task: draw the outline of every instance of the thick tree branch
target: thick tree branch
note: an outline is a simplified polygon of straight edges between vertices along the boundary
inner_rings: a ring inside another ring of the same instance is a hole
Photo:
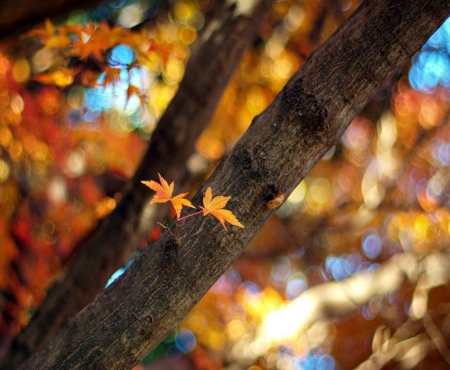
[[[61,332],[39,352],[22,365],[21,369],[72,369],[76,368],[115,369],[129,368],[156,346],[188,312],[237,257],[245,246],[273,213],[264,206],[274,187],[281,189],[288,195],[321,157],[336,142],[357,112],[361,110],[383,81],[394,73],[427,39],[439,26],[450,12],[450,3],[446,0],[426,0],[418,2],[386,0],[365,1],[351,18],[319,49],[313,53],[301,70],[297,72],[265,112],[254,119],[249,129],[230,154],[221,162],[212,176],[191,201],[199,206],[204,190],[210,186],[215,194],[232,195],[228,206],[244,224],[246,229],[231,227],[227,233],[213,217],[193,217],[171,226],[171,233],[166,232],[154,246],[143,254],[122,277],[69,322]],[[109,245],[110,239],[97,242]]]
[[[122,266],[139,245],[162,214],[157,213],[157,207],[148,207],[149,199],[152,194],[139,182],[143,179],[158,179],[158,173],[179,184],[185,173],[183,170],[186,160],[194,151],[197,138],[209,122],[229,79],[236,68],[244,52],[251,42],[269,10],[274,0],[234,0],[220,2],[215,17],[210,23],[197,43],[193,47],[192,54],[187,64],[184,78],[175,97],[170,104],[152,135],[148,150],[134,178],[127,184],[121,201],[112,214],[105,219],[86,241],[83,250],[71,266],[66,276],[49,291],[43,304],[33,317],[29,325],[13,344],[10,357],[3,365],[7,370],[18,364],[55,335],[66,323],[68,319],[80,310],[102,291],[109,277]]]

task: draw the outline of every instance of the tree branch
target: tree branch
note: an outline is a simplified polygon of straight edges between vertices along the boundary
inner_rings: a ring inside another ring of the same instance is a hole
[[[182,183],[186,159],[194,152],[196,140],[209,122],[228,82],[248,46],[252,41],[260,25],[269,11],[274,0],[234,0],[217,2],[216,15],[193,48],[191,57],[187,64],[184,78],[175,97],[169,105],[152,135],[149,147],[141,164],[134,177],[125,187],[121,201],[111,215],[104,219],[97,228],[87,239],[80,254],[70,266],[66,276],[49,291],[44,302],[33,317],[29,325],[13,343],[9,358],[1,365],[8,369],[16,366],[55,335],[66,324],[68,319],[90,302],[103,289],[111,275],[122,266],[145,238],[150,230],[162,216],[157,207],[148,205],[152,193],[139,182],[144,179],[157,179],[159,173],[178,184]]]
[[[416,2],[393,0],[365,1],[341,28],[316,51],[293,77],[269,107],[254,120],[246,133],[192,200],[193,204],[199,206],[205,188],[211,187],[214,193],[233,196],[228,205],[246,229],[231,227],[227,233],[213,217],[189,218],[178,224],[172,222],[171,229],[177,236],[176,240],[167,232],[131,266],[127,272],[88,306],[68,322],[66,326],[54,339],[22,365],[20,369],[71,369],[75,368],[110,369],[130,368],[159,343],[188,312],[237,257],[274,211],[264,206],[274,186],[289,195],[317,161],[334,145],[352,119],[363,107],[381,84],[408,60],[439,26],[450,12],[450,3],[446,0],[427,0]],[[111,240],[98,240],[98,245],[109,245]]]

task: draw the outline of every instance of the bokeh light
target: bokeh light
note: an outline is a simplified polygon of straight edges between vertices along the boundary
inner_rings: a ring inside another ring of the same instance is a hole
[[[363,242],[362,248],[364,253],[368,258],[372,259],[376,258],[380,254],[382,246],[381,241],[378,235],[374,234],[368,234],[370,235],[366,236]]]
[[[371,111],[373,102],[354,120],[341,139],[294,190],[235,265],[222,276],[190,314],[144,362],[164,358],[172,364],[186,356],[199,368],[219,368],[229,361],[230,348],[240,344],[248,356],[255,348],[266,349],[250,361],[250,369],[327,369],[354,368],[371,355],[380,326],[385,325],[393,334],[413,318],[424,334],[423,312],[428,312],[445,334],[447,292],[424,286],[445,273],[428,274],[429,265],[420,265],[427,256],[447,252],[450,239],[449,185],[450,143],[449,114],[450,62],[450,23],[448,19],[413,59],[412,66],[375,97],[389,109]],[[88,42],[93,31],[106,18],[111,30],[120,25],[132,33],[99,53],[94,50],[85,58],[65,54],[63,48],[45,47],[29,40],[23,55],[0,53],[0,266],[1,303],[13,296],[16,301],[7,306],[11,332],[17,332],[29,319],[31,313],[44,297],[43,289],[77,244],[100,219],[110,213],[120,201],[123,183],[133,175],[155,126],[179,87],[192,44],[197,40],[207,18],[204,13],[213,4],[208,1],[177,1],[167,12],[161,2],[117,0],[94,9],[74,11],[62,25],[81,24],[84,29],[83,44]],[[324,12],[320,2],[277,1],[267,22],[230,83],[212,121],[197,143],[197,151],[189,160],[196,184],[202,182],[222,157],[229,152],[257,114],[261,113],[314,49],[358,7],[360,1],[343,1],[337,8]],[[360,297],[370,290],[375,277],[398,256],[422,256],[411,260],[409,266],[427,277],[418,283],[405,267],[406,279],[381,296],[351,301],[352,310],[346,311],[347,299],[335,304],[331,298],[346,297],[346,290],[361,275],[366,279]],[[269,348],[251,342],[270,315],[297,301],[304,303],[292,316],[284,315],[284,325],[269,326],[265,341],[292,329],[292,337]],[[308,318],[310,313],[322,313],[299,331],[292,327],[296,317]],[[315,289],[323,284],[334,284],[328,294],[314,295]],[[107,287],[125,272],[132,260],[109,279]],[[149,244],[162,235],[159,228],[149,233]]]
[[[421,51],[413,57],[413,64],[409,73],[409,79],[412,87],[419,90],[430,93],[436,90],[439,85],[450,89],[450,17],[431,37],[423,47]]]

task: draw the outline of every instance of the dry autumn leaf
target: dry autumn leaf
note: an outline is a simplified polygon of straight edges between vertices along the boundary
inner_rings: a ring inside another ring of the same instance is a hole
[[[226,197],[224,196],[220,196],[212,197],[212,191],[210,187],[208,187],[203,198],[204,207],[200,206],[203,212],[204,216],[211,214],[219,220],[225,229],[226,229],[225,221],[231,224],[239,227],[244,228],[243,224],[239,222],[235,215],[229,210],[223,209],[226,205],[231,196]]]
[[[183,198],[189,193],[182,193],[173,197],[172,195],[174,188],[174,181],[169,185],[165,179],[159,174],[160,183],[153,181],[141,181],[142,183],[150,188],[156,192],[156,195],[152,199],[150,203],[164,203],[170,201],[175,209],[177,215],[177,219],[179,219],[182,208],[184,206],[195,208],[190,201]]]

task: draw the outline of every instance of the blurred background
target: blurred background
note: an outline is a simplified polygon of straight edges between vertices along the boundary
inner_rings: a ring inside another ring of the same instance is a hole
[[[343,136],[307,176],[246,249],[233,268],[226,272],[179,326],[161,345],[148,356],[136,369],[347,369],[377,363],[380,369],[450,369],[450,253],[450,186],[450,20],[446,21],[411,60],[387,82],[351,124]],[[179,87],[190,52],[189,48],[202,31],[212,0],[187,1],[118,0],[102,3],[95,9],[78,9],[62,20],[50,20],[17,40],[0,43],[0,333],[3,339],[15,335],[26,325],[60,270],[79,243],[120,201],[122,185],[132,176],[144,153],[153,129]],[[187,160],[194,183],[202,183],[245,131],[254,116],[262,112],[314,49],[327,39],[360,5],[360,0],[287,0],[277,2],[230,83],[210,124],[198,140],[196,153]],[[85,48],[78,38],[101,37],[103,48]],[[161,235],[159,226],[148,235],[148,248]],[[131,262],[112,277],[111,282],[127,268]]]

